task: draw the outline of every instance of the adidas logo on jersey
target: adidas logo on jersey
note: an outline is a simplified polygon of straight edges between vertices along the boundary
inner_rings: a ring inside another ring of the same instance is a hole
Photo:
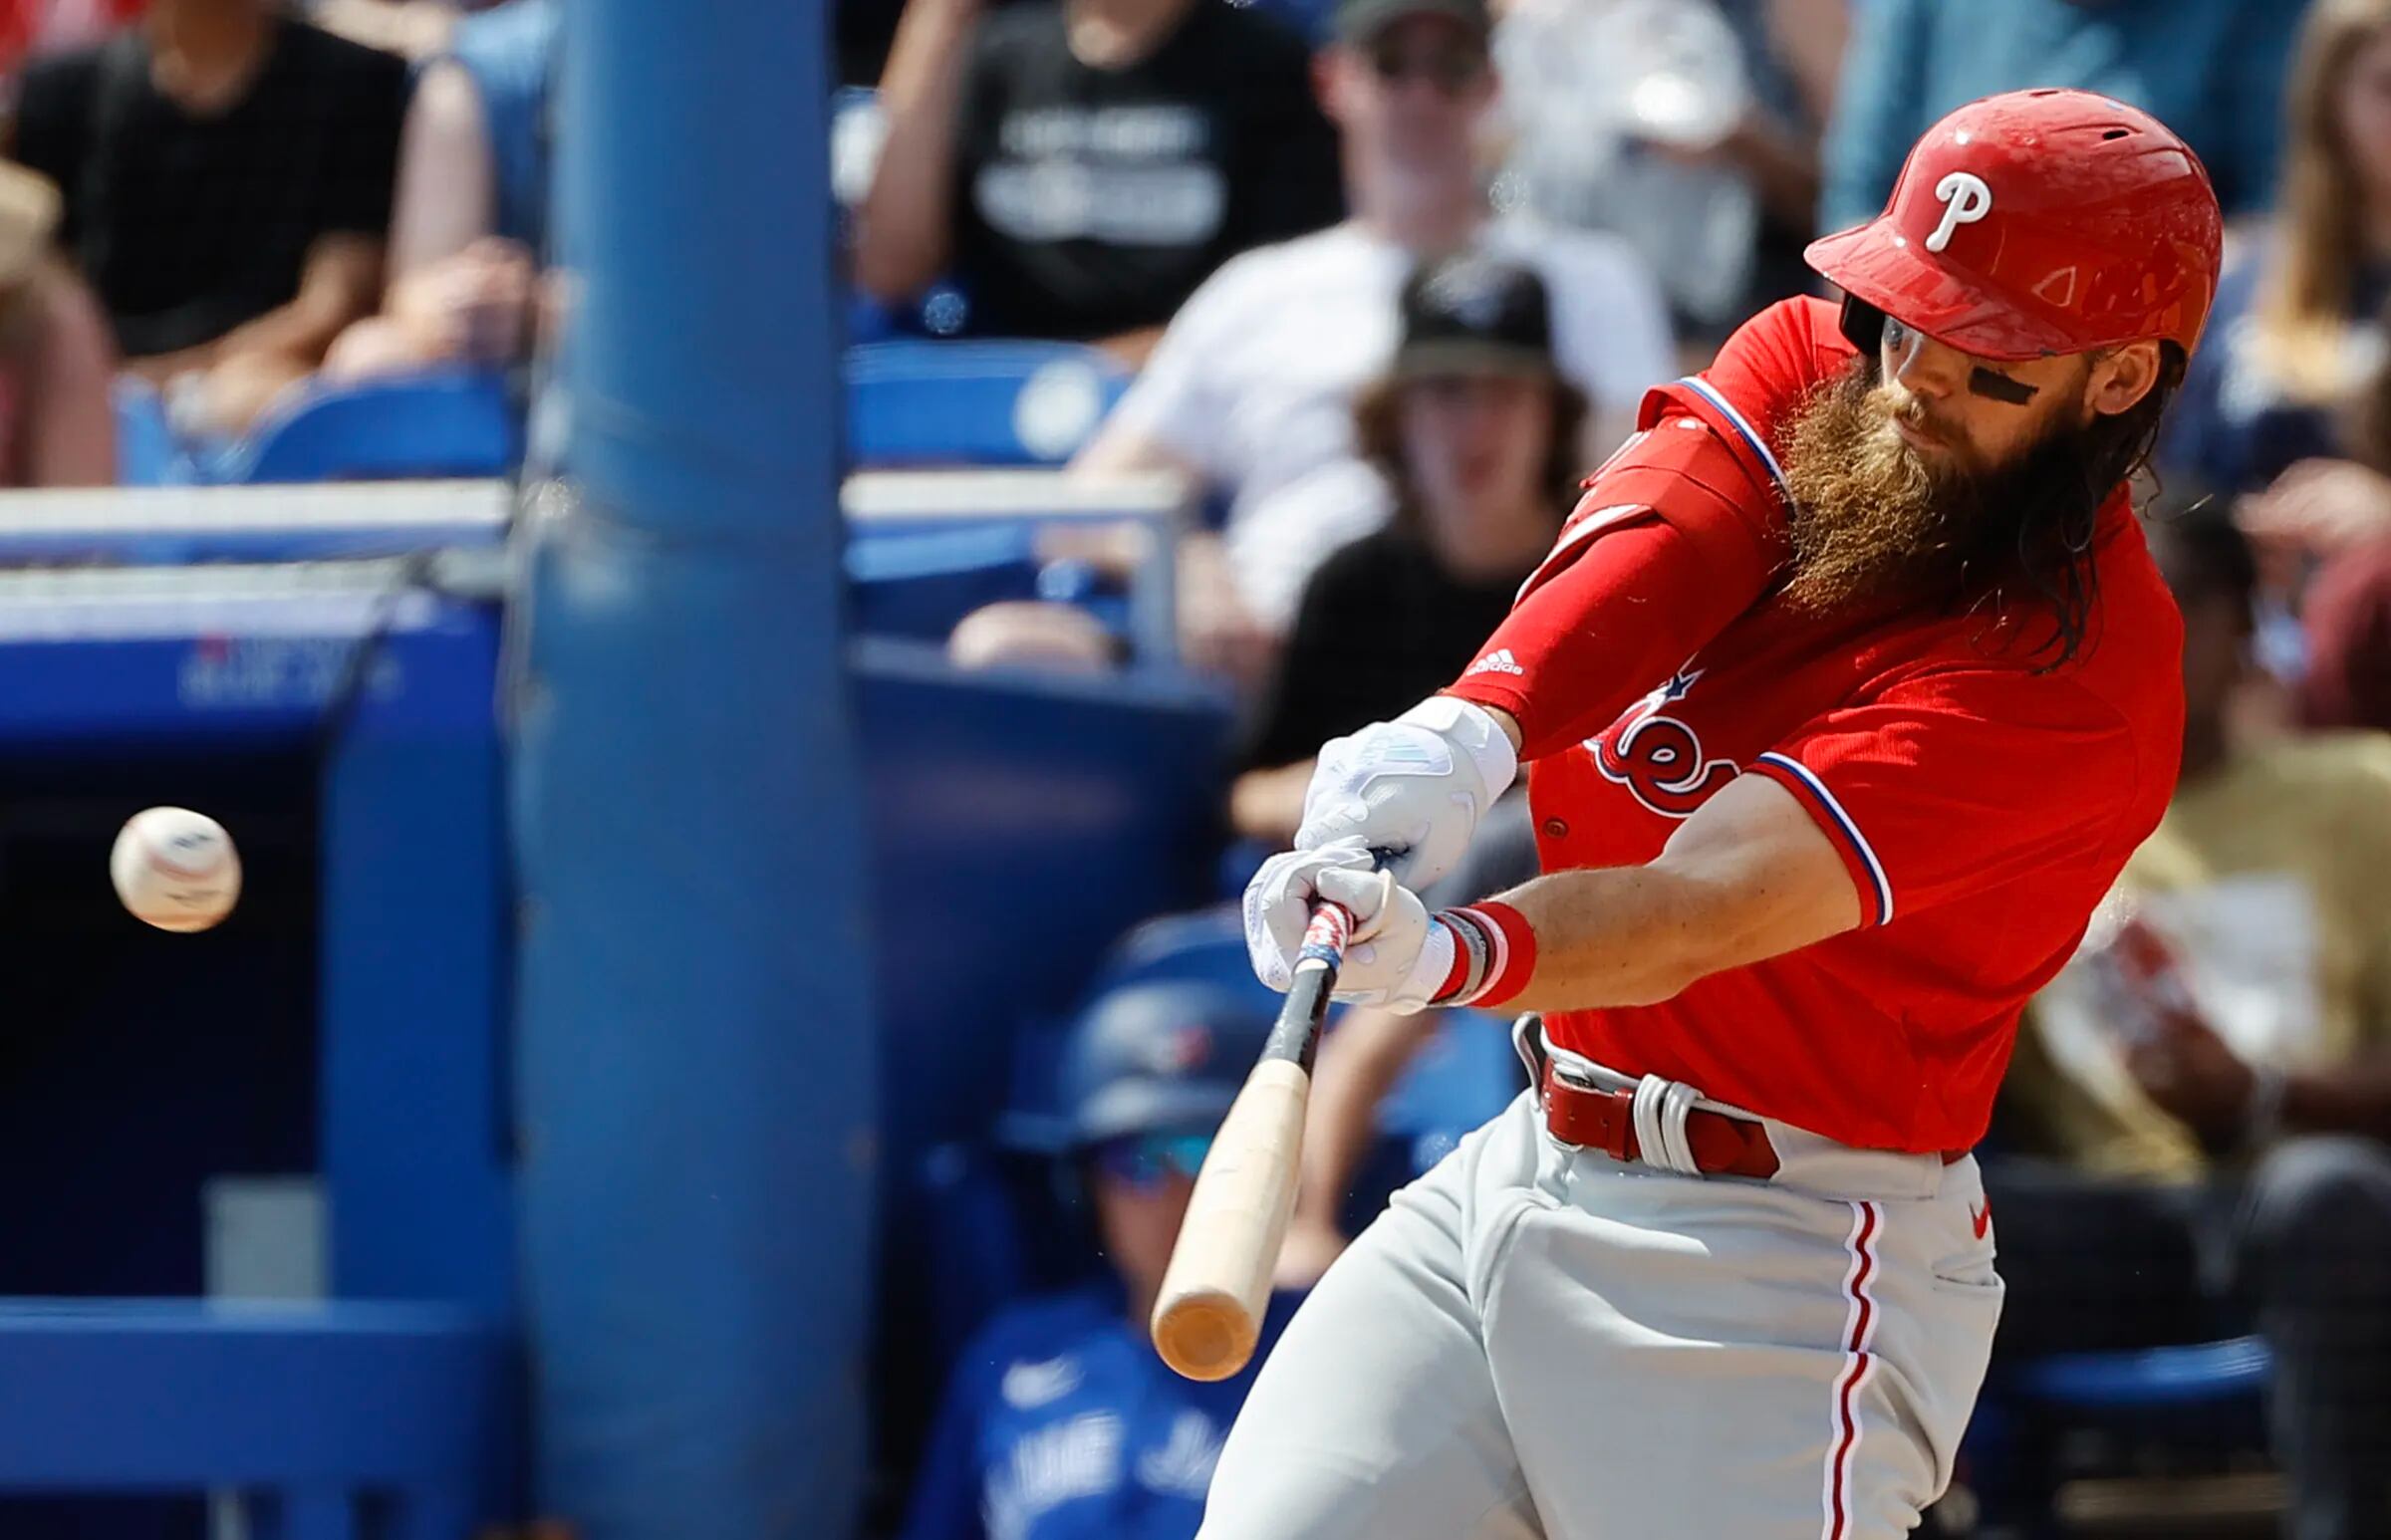
[[[1523,675],[1525,670],[1517,663],[1509,649],[1503,648],[1480,657],[1467,668],[1464,676],[1490,672]]]

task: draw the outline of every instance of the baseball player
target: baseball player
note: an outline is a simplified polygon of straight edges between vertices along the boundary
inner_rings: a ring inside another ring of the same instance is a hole
[[[1268,862],[1245,896],[1249,948],[1265,981],[1284,985],[1310,905],[1333,899],[1357,919],[1338,994],[1404,1009],[1451,1002],[1514,1006],[1534,1089],[1395,1201],[1324,1278],[1266,1365],[1224,1450],[1205,1513],[1204,1540],[1521,1536],[1868,1540],[1908,1532],[1949,1481],[2001,1305],[1990,1218],[1974,1159],[2023,1001],[2062,964],[2128,854],[2158,824],[2177,774],[2181,623],[2145,548],[2126,492],[2201,332],[2218,276],[2222,220],[2208,176],[2177,134],[2141,112],[2085,93],[2034,90],[1964,106],[1922,137],[1879,219],[1812,244],[1808,259],[1849,298],[1787,301],[1749,322],[1707,374],[1657,390],[1486,647],[1446,693],[1324,749],[1294,851]],[[1494,899],[1431,915],[1413,893],[1449,868],[1525,761],[1543,876]]]

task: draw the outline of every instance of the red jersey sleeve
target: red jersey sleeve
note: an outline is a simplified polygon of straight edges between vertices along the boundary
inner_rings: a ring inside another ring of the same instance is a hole
[[[1985,666],[1943,669],[1902,678],[1865,700],[1828,712],[1747,767],[1785,787],[1810,813],[1844,857],[1870,926],[2003,884],[2029,872],[2111,855],[2120,862],[2156,822],[2167,795],[2150,778],[2172,779],[2172,766],[2146,764],[2129,723],[2116,706],[2064,677]]]
[[[1595,732],[1707,643],[1765,592],[1784,556],[1784,509],[1779,493],[1702,420],[1679,413],[1633,435],[1592,478],[1553,551],[1526,583],[1511,614],[1448,693],[1509,713],[1521,727],[1523,761],[1542,757]]]
[[[1653,389],[1642,404],[1639,430],[1590,478],[1551,555],[1529,579],[1512,614],[1449,693],[1505,711],[1522,727],[1521,759],[1541,758],[1599,731],[1700,649],[1770,589],[1785,558],[1788,502],[1776,447],[1806,395],[1854,356],[1830,302],[1799,298],[1772,305],[1737,330],[1705,374]]]
[[[1835,376],[1857,351],[1841,334],[1839,307],[1824,299],[1803,297],[1784,300],[1761,311],[1732,334],[1700,378],[1761,433],[1772,449],[1779,445],[1804,399],[1816,385]]]

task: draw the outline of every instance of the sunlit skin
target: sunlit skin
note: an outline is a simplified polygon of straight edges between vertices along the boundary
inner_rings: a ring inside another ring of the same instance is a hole
[[[1890,318],[1886,319],[1878,362],[1895,414],[1888,427],[1924,458],[1978,472],[2010,463],[2062,423],[2083,428],[2098,415],[2128,411],[2159,382],[2160,344],[2147,340],[2091,353],[2013,361],[1986,359],[1961,351]]]

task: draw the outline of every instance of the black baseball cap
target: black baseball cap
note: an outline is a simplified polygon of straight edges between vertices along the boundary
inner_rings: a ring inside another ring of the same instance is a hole
[[[1555,375],[1548,290],[1536,272],[1521,264],[1480,252],[1466,252],[1425,262],[1409,277],[1400,293],[1401,337],[1391,369],[1398,378],[1458,372],[1526,374],[1547,377]]]
[[[1444,16],[1461,24],[1482,43],[1491,32],[1491,17],[1486,0],[1340,0],[1334,15],[1333,27],[1336,38],[1346,44],[1365,44],[1393,22],[1412,15]]]

